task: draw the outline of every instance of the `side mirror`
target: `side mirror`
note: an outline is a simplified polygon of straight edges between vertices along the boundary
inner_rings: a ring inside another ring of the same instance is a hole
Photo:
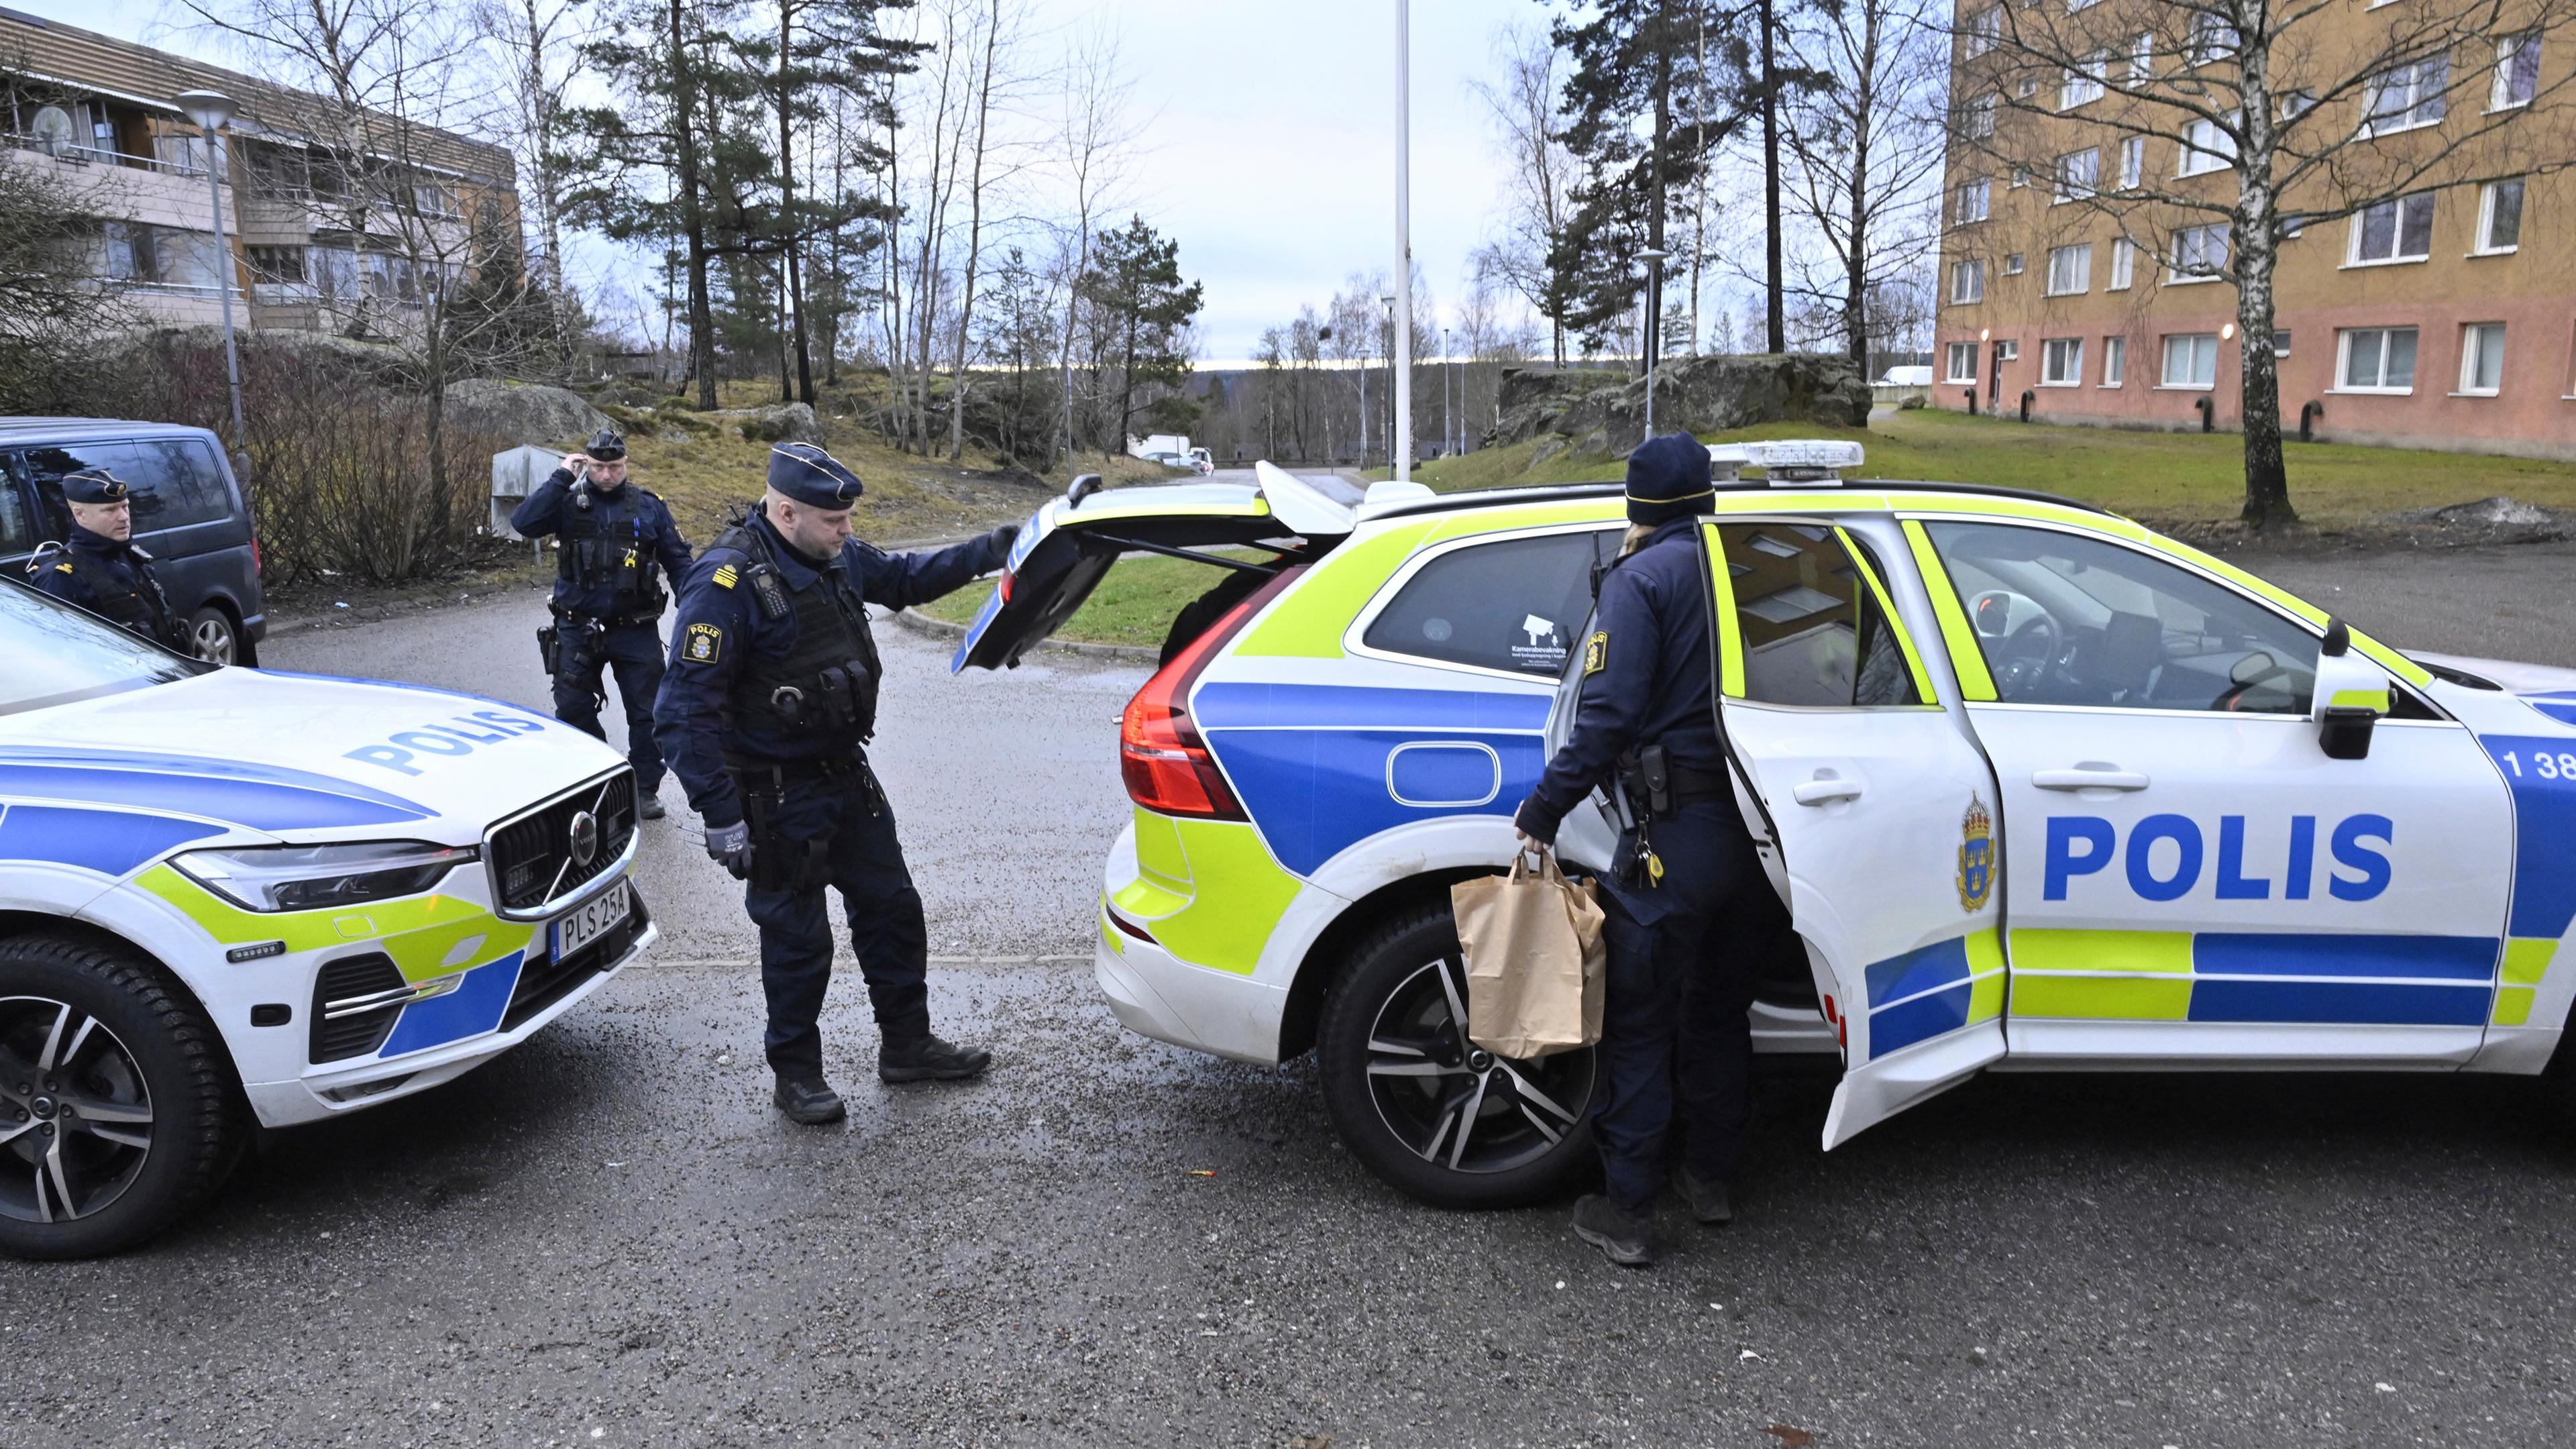
[[[2320,647],[2314,690],[2313,717],[2318,725],[2321,751],[2330,759],[2364,759],[2368,754],[2376,719],[2392,711],[2391,686],[2386,674],[2367,660],[2351,652],[2348,627],[2341,620],[2330,620]]]

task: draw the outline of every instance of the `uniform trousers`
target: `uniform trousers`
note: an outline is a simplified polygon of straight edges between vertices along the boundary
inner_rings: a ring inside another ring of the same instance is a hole
[[[823,1061],[818,1019],[830,980],[834,943],[825,894],[827,887],[840,893],[854,951],[884,1040],[897,1045],[928,1036],[926,927],[923,908],[899,844],[893,812],[871,770],[854,765],[826,778],[788,777],[777,791],[757,767],[739,774],[753,822],[753,875],[746,891],[746,908],[759,930],[768,1019],[765,1042],[768,1061],[780,1076],[798,1080],[820,1075]]]
[[[649,623],[607,625],[588,648],[580,643],[583,632],[571,616],[564,616],[559,668],[552,685],[556,718],[596,737],[605,739],[600,716],[603,670],[613,670],[627,724],[629,760],[636,773],[639,792],[656,793],[665,775],[665,762],[654,736],[653,708],[665,671],[665,656],[657,625]]]

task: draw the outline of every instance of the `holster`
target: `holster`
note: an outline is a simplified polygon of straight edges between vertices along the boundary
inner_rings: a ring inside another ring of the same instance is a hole
[[[749,882],[753,887],[769,890],[800,891],[818,889],[829,883],[830,839],[799,839],[783,833],[777,820],[785,801],[773,788],[755,788],[751,782],[737,781],[740,785],[753,848]]]
[[[559,666],[560,634],[558,627],[551,623],[536,629],[536,636],[544,669],[550,679],[561,672]]]
[[[1672,772],[1663,746],[1656,744],[1639,747],[1622,756],[1618,762],[1620,784],[1641,819],[1670,819],[1678,812],[1678,798],[1674,788]]]

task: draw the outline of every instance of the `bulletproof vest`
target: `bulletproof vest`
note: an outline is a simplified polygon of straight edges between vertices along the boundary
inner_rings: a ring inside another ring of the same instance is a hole
[[[727,529],[710,547],[739,549],[750,561],[737,586],[750,591],[755,606],[770,623],[792,617],[797,637],[783,657],[749,653],[735,678],[725,713],[730,726],[823,739],[827,752],[854,747],[872,737],[882,671],[863,599],[842,569],[824,569],[803,589],[789,589],[776,564],[769,536],[746,521]]]
[[[616,596],[620,608],[659,613],[665,600],[658,578],[658,562],[651,538],[642,525],[649,501],[631,482],[610,496],[576,483],[566,501],[559,533],[559,577],[581,589],[605,587]],[[584,497],[591,503],[587,509],[578,506]]]
[[[138,550],[130,551],[127,570],[118,570],[101,554],[85,549],[65,546],[49,558],[68,561],[87,596],[90,610],[137,634],[175,648],[180,642],[164,596],[148,574],[148,558]]]

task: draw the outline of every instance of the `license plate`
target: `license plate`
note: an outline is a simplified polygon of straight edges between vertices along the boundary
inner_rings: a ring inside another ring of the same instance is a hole
[[[620,879],[612,888],[552,922],[552,957],[562,961],[626,919],[631,911],[631,888],[626,880]]]

